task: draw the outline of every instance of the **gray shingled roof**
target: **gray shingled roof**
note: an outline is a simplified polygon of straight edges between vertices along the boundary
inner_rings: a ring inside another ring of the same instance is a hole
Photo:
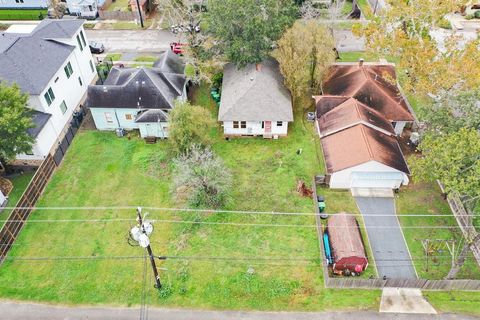
[[[44,20],[29,34],[16,34],[0,33],[0,79],[5,80],[11,83],[17,83],[24,92],[35,95],[40,94],[73,51],[75,47],[50,39],[69,38],[74,35],[83,24],[83,20]]]
[[[103,85],[89,85],[86,106],[90,108],[130,108],[159,109],[168,110],[174,108],[174,100],[182,95],[186,80],[183,72],[184,66],[181,73],[162,72],[162,68],[115,68],[114,66]],[[177,64],[179,59],[176,55],[171,62]],[[167,55],[163,55],[161,59],[173,59]]]
[[[48,121],[51,116],[51,114],[33,110],[31,113],[31,118],[35,126],[35,127],[28,129],[27,132],[31,137],[36,138]]]
[[[235,65],[229,64],[225,67],[222,86],[222,90],[218,120],[221,121],[293,121],[293,113],[292,109],[291,96],[287,88],[284,86],[283,79],[276,61],[270,59],[263,61],[258,71],[255,64],[248,65],[244,68],[239,70]]]
[[[166,113],[163,111],[159,109],[150,109],[148,110],[144,110],[138,113],[135,119],[136,124],[137,123],[149,123],[166,122],[168,117]]]

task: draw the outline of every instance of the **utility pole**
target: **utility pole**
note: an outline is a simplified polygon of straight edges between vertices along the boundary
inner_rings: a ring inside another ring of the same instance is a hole
[[[154,275],[155,279],[155,288],[159,289],[162,287],[159,274],[156,265],[155,261],[155,257],[153,254],[148,236],[153,232],[153,227],[151,223],[147,221],[144,222],[141,214],[142,212],[141,207],[137,207],[137,220],[140,226],[135,226],[131,229],[130,234],[131,238],[138,243],[141,247],[146,248],[147,252],[149,256]]]
[[[143,19],[141,9],[139,2],[139,0],[136,0],[136,3],[138,11],[141,27],[141,28],[145,28],[144,27]]]

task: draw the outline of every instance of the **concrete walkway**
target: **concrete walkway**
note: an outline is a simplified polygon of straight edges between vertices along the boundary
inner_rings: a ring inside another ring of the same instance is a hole
[[[395,288],[384,288],[382,294],[380,306],[380,312],[391,313],[404,313],[427,314],[436,314],[436,311],[423,296],[421,290],[417,289]]]
[[[159,319],[164,320],[353,320],[385,320],[389,319],[404,320],[472,320],[476,317],[452,314],[432,315],[419,314],[421,315],[384,313],[370,312],[254,312],[232,311],[208,311],[181,309],[170,309],[148,308],[148,319],[153,320]],[[139,308],[88,307],[70,307],[28,303],[22,303],[4,301],[0,303],[0,320],[20,319],[25,320],[104,320],[112,319],[123,320],[139,319],[140,315]]]
[[[395,209],[394,198],[390,197],[379,197],[371,196],[365,197],[355,196],[355,200],[359,209],[363,216],[369,241],[373,254],[379,277],[414,279],[417,277],[406,242],[397,217]]]

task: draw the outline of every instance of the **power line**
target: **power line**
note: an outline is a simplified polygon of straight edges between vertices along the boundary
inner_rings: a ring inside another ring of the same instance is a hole
[[[186,213],[187,212],[202,213],[206,214],[213,213],[241,214],[248,215],[281,215],[318,216],[319,214],[312,212],[287,212],[265,211],[232,210],[212,209],[173,208],[159,207],[148,207],[142,206],[142,209],[155,211],[182,212]],[[135,209],[139,206],[90,206],[74,207],[71,206],[67,207],[5,207],[5,209],[46,210],[58,211],[63,210],[94,210],[92,211],[101,210],[130,210]],[[412,213],[410,214],[396,214],[396,216],[415,217],[453,217],[453,214],[416,214]],[[346,213],[346,215],[351,215],[356,216],[360,215],[364,216],[387,217],[393,216],[388,214],[364,214]],[[456,216],[473,216],[468,214],[462,215]]]
[[[216,222],[208,221],[186,220],[162,219],[149,219],[149,221],[159,223],[195,224],[214,225],[242,226],[257,227],[271,227],[294,228],[317,228],[317,224],[273,224],[251,223],[229,222]],[[374,226],[337,226],[331,225],[331,227],[346,229],[355,229],[359,228],[378,229],[456,229],[461,227],[457,225],[453,226]],[[25,220],[26,223],[65,223],[76,222],[80,223],[93,222],[115,222],[136,221],[132,219],[119,219],[113,218],[111,219],[61,219],[57,220],[53,219],[47,219]],[[21,222],[24,220],[9,220],[11,222]],[[472,226],[476,228],[479,226]]]

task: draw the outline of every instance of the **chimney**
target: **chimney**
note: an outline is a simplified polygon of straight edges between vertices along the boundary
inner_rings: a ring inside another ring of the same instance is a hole
[[[260,72],[262,68],[262,65],[259,63],[257,63],[256,66],[256,71]]]
[[[362,67],[364,63],[364,59],[362,58],[360,58],[359,61],[359,67]]]

